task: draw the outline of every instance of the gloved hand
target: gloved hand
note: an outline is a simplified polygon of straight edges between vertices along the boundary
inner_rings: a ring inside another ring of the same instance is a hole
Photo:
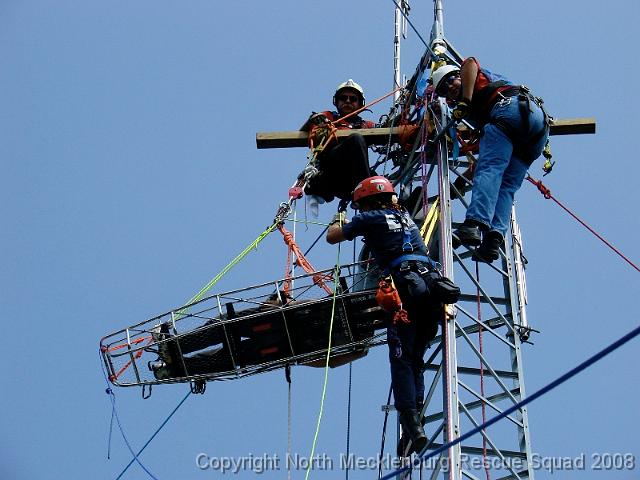
[[[465,98],[459,101],[458,101],[456,106],[452,113],[453,118],[458,121],[459,121],[466,117],[470,113],[471,107],[471,100]]]
[[[346,212],[342,211],[340,211],[335,214],[329,224],[330,225],[337,223],[341,225],[347,223],[348,221],[346,217]]]
[[[329,118],[324,114],[322,113],[314,113],[308,118],[308,123],[311,125],[321,126],[330,122]]]

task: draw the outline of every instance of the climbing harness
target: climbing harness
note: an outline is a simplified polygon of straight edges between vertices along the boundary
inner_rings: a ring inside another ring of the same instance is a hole
[[[505,89],[497,92],[497,96],[501,98],[500,102],[508,102],[510,98],[517,98],[522,125],[519,129],[514,128],[511,124],[499,119],[489,118],[488,122],[494,125],[505,133],[514,145],[514,154],[522,158],[525,162],[532,163],[535,159],[527,156],[527,151],[549,133],[550,123],[553,118],[548,114],[544,106],[544,102],[542,98],[533,96],[527,86],[523,85],[509,86]],[[529,116],[532,101],[542,111],[544,119],[542,128],[536,132],[529,135]],[[548,140],[545,149],[548,145],[547,154],[550,155],[550,148]]]

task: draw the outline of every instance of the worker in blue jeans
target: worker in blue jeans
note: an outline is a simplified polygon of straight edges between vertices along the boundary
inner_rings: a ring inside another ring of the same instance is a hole
[[[464,222],[452,233],[454,249],[461,244],[478,248],[474,254],[474,259],[490,263],[498,258],[508,228],[515,192],[521,187],[530,166],[542,153],[547,142],[549,131],[549,118],[542,105],[542,100],[533,96],[525,86],[515,85],[505,78],[481,67],[475,58],[470,57],[463,62],[460,68],[450,65],[441,66],[433,72],[432,78],[436,93],[455,105],[452,115],[456,120],[468,119],[471,124],[482,131],[479,146],[479,153],[473,179],[472,196]]]

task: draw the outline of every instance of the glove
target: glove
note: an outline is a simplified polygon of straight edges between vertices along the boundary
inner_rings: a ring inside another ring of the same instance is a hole
[[[324,114],[322,113],[314,113],[308,118],[308,123],[311,125],[321,126],[330,122],[329,118]]]
[[[464,98],[458,102],[455,108],[452,113],[453,118],[458,121],[459,121],[466,117],[470,113],[471,107],[471,100]]]
[[[347,223],[346,214],[346,212],[342,211],[335,213],[329,225],[335,224],[336,223],[343,224]]]

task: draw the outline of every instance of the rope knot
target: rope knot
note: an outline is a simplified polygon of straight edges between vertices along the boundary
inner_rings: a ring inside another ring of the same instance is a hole
[[[291,245],[293,241],[293,237],[292,233],[288,232],[283,232],[283,237],[285,244],[290,245]]]
[[[541,180],[534,180],[532,177],[528,176],[527,178],[532,184],[536,186],[540,193],[543,195],[545,199],[551,199],[552,195],[550,189],[545,186],[542,182]]]

